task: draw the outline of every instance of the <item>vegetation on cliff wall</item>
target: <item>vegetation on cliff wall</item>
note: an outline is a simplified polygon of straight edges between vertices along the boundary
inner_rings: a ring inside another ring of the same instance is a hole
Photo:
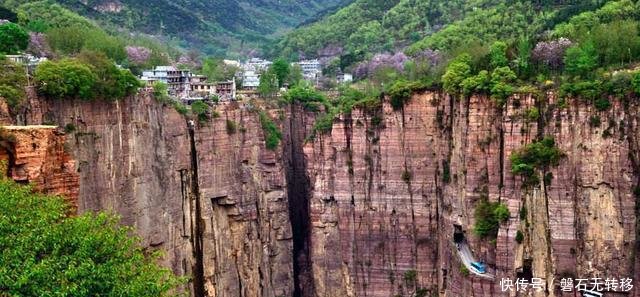
[[[92,295],[111,296],[176,296],[176,287],[181,284],[182,280],[174,276],[169,270],[162,268],[155,263],[160,255],[144,250],[140,244],[140,239],[130,236],[131,229],[120,226],[116,217],[108,214],[88,214],[72,217],[66,215],[67,207],[62,198],[45,196],[33,193],[30,188],[18,185],[8,180],[0,180],[0,232],[0,295],[15,296],[84,296]]]
[[[535,170],[546,170],[550,166],[557,165],[564,156],[563,152],[555,146],[554,138],[546,137],[540,140],[532,142],[513,152],[510,157],[512,173],[523,176],[526,185],[533,185],[538,183],[539,179]]]
[[[497,235],[500,223],[509,219],[510,215],[509,211],[506,205],[499,202],[491,202],[485,197],[476,204],[474,215],[475,219],[474,232],[477,236],[484,237],[495,238]]]
[[[272,150],[276,150],[282,138],[282,134],[277,126],[266,112],[260,110],[259,115],[260,122],[263,130],[265,141],[265,145],[267,149]]]

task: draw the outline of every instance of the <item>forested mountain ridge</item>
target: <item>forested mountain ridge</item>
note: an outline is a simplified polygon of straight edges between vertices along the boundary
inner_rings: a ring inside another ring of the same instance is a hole
[[[116,30],[124,29],[134,32],[140,32],[155,35],[164,35],[174,38],[185,47],[197,48],[204,52],[221,56],[227,54],[233,55],[243,51],[248,51],[260,48],[272,38],[281,34],[329,9],[346,4],[351,0],[329,0],[325,1],[313,0],[284,1],[270,0],[204,0],[200,1],[180,0],[161,0],[139,1],[133,0],[47,0],[51,2],[56,2],[91,19],[98,21],[102,27],[110,27]],[[2,0],[0,4],[13,9],[28,2],[40,2],[34,1]]]
[[[369,0],[358,0],[351,4],[313,24],[302,27],[286,35],[275,47],[273,52],[289,57],[323,55],[327,48],[338,49],[342,55],[347,55],[356,60],[363,60],[378,52],[391,52],[407,48],[409,53],[426,48],[453,51],[458,47],[475,42],[489,43],[498,39],[511,40],[538,35],[582,12],[595,10],[612,1],[593,0],[587,1],[566,1],[558,0],[536,1],[500,0],[456,0],[452,1],[432,0],[397,0],[391,1]]]

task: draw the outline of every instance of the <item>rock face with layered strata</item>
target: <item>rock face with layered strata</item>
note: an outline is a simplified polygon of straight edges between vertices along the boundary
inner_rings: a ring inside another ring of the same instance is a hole
[[[26,118],[28,125],[46,122],[75,127],[75,131],[67,135],[66,146],[76,163],[75,169],[79,172],[78,205],[80,212],[104,210],[113,211],[120,215],[124,224],[134,226],[146,246],[166,252],[162,263],[178,274],[192,277],[191,292],[196,284],[205,289],[207,296],[289,296],[292,289],[291,230],[288,222],[287,197],[280,153],[266,150],[257,114],[236,106],[218,107],[222,116],[209,122],[196,125],[193,137],[190,136],[187,120],[171,108],[155,102],[148,92],[115,102],[56,101],[31,98],[33,108]],[[235,126],[234,132],[228,127],[227,120]],[[195,250],[196,242],[200,243],[201,249]],[[196,175],[198,188],[193,188]],[[197,205],[200,218],[195,217]],[[203,273],[195,274],[199,266]],[[198,196],[193,189],[199,189]]]
[[[637,159],[638,137],[638,106],[615,104],[610,111],[597,113],[593,108],[576,102],[559,109],[553,96],[537,101],[530,97],[513,98],[502,112],[486,97],[473,97],[467,100],[457,100],[438,93],[417,94],[402,110],[394,111],[387,103],[379,113],[369,114],[356,111],[335,121],[331,134],[319,136],[304,148],[310,181],[311,262],[317,296],[412,296],[416,290],[447,296],[509,296],[501,291],[499,282],[463,276],[453,240],[455,225],[461,226],[477,257],[486,261],[497,279],[530,275],[544,279],[606,277],[616,278],[633,277],[638,269],[635,264],[637,214],[633,188],[638,185]],[[559,165],[548,170],[554,178],[536,187],[523,188],[521,178],[512,174],[509,158],[512,152],[542,135],[552,136],[566,155]],[[473,234],[475,204],[484,197],[507,204],[511,218],[501,225],[496,241],[480,239]],[[536,296],[562,296],[557,282],[548,284],[548,292],[533,293]],[[533,106],[541,110],[541,117],[537,119],[524,116]],[[526,236],[522,245],[514,241],[518,229]],[[592,127],[594,113],[602,119],[602,127]],[[526,220],[519,220],[519,211],[524,205],[528,210]]]
[[[499,282],[464,275],[453,242],[454,231],[462,229],[476,257],[487,262],[489,270],[497,279],[527,276],[543,278],[640,277],[637,236],[637,203],[632,191],[640,182],[640,135],[637,103],[616,104],[606,113],[574,100],[562,107],[554,96],[537,100],[526,96],[512,98],[501,111],[485,96],[459,100],[438,92],[417,93],[401,111],[386,103],[377,112],[356,110],[335,120],[331,132],[309,139],[315,116],[293,105],[284,111],[283,144],[276,152],[264,149],[264,136],[256,113],[236,104],[217,106],[219,117],[195,126],[191,135],[187,121],[173,110],[153,101],[148,93],[114,103],[32,100],[30,112],[16,122],[34,125],[47,122],[76,127],[64,140],[46,137],[42,146],[60,147],[64,142],[79,174],[78,210],[112,210],[123,216],[123,222],[136,227],[146,246],[167,251],[164,263],[178,274],[192,276],[192,293],[199,286],[205,296],[373,296],[516,296],[501,292]],[[512,175],[509,157],[512,152],[544,135],[552,136],[566,155],[558,165],[540,173],[541,185],[523,188],[521,177]],[[500,226],[496,240],[478,238],[473,233],[475,207],[481,199],[506,203],[512,216]],[[531,296],[563,296],[555,283],[546,291]],[[33,135],[18,142],[25,147],[40,137]],[[522,245],[514,241],[518,229],[525,235]],[[530,117],[533,106],[540,111],[540,117]],[[639,290],[629,293],[610,296],[639,296]],[[522,221],[519,213],[524,206],[528,211]]]
[[[0,129],[0,161],[3,165],[2,167],[8,177],[20,183],[33,185],[36,190],[45,194],[65,196],[73,212],[77,206],[79,183],[78,174],[75,167],[75,162],[65,146],[65,135],[55,126],[6,126]]]

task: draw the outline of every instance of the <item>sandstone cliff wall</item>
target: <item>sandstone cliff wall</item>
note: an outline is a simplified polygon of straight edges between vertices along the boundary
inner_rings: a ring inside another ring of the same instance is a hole
[[[562,296],[557,286],[560,278],[629,277],[636,275],[636,201],[632,189],[638,185],[637,151],[638,141],[638,106],[615,103],[611,111],[599,112],[584,104],[572,101],[567,108],[557,108],[556,99],[551,96],[537,102],[531,97],[513,98],[504,112],[497,110],[488,98],[474,97],[468,100],[455,100],[439,93],[425,93],[414,97],[401,111],[394,111],[387,103],[377,115],[356,111],[336,121],[330,134],[321,136],[304,147],[312,190],[310,196],[311,229],[310,234],[311,260],[317,296],[411,296],[421,288],[431,296],[505,296],[497,282],[462,275],[453,240],[455,225],[461,226],[476,256],[487,261],[491,274],[512,279],[527,274],[549,280],[556,278],[555,286],[549,281],[549,290],[534,296]],[[509,155],[540,135],[552,135],[566,156],[557,167],[551,168],[552,180],[537,187],[523,190],[520,177],[512,175]],[[504,203],[510,208],[511,218],[502,224],[496,242],[478,239],[473,233],[475,204],[483,197]],[[527,120],[523,112],[534,106],[543,111],[540,120]],[[527,219],[521,221],[518,214],[522,205],[528,209]],[[514,241],[518,229],[526,236],[522,245]],[[601,128],[591,125],[593,115],[601,117]]]
[[[191,277],[191,292],[197,286],[204,287],[208,296],[290,296],[292,289],[291,231],[288,216],[284,173],[280,153],[266,150],[257,115],[236,106],[223,106],[218,108],[221,117],[195,127],[194,134],[190,136],[187,120],[171,108],[155,102],[148,92],[117,102],[54,101],[31,97],[30,111],[24,116],[24,124],[52,123],[71,130],[66,137],[66,147],[76,164],[75,168],[79,174],[78,207],[80,212],[103,210],[112,211],[120,215],[124,224],[134,226],[146,246],[165,251],[164,264],[180,275]],[[235,133],[227,132],[227,119],[237,125]],[[201,217],[196,217],[196,208]],[[193,185],[197,175],[197,186]],[[199,189],[197,196],[194,189]]]
[[[59,195],[67,199],[70,208],[70,212],[74,213],[77,207],[78,201],[79,176],[76,170],[75,162],[65,144],[65,134],[55,126],[7,126],[0,129],[0,167],[8,177],[19,183],[33,185],[35,189],[46,194]]]
[[[206,291],[206,296],[341,296],[456,296],[516,296],[501,292],[498,282],[463,275],[453,239],[457,228],[463,231],[475,255],[486,262],[497,279],[529,275],[546,279],[565,277],[640,277],[637,202],[632,190],[640,183],[640,124],[638,103],[615,103],[611,111],[597,112],[588,105],[574,100],[561,109],[553,95],[538,101],[531,97],[512,98],[503,112],[484,96],[459,101],[440,93],[428,92],[415,95],[402,110],[394,110],[386,102],[381,110],[369,113],[357,110],[335,121],[331,132],[308,140],[315,116],[294,105],[271,115],[275,119],[282,116],[283,144],[275,151],[266,150],[258,116],[247,108],[233,104],[217,106],[219,117],[190,129],[187,120],[173,110],[155,102],[148,93],[117,102],[48,101],[32,97],[29,111],[12,122],[29,125],[48,123],[68,128],[65,136],[60,129],[28,130],[17,142],[29,167],[28,181],[42,180],[55,193],[76,195],[78,211],[109,210],[121,215],[124,223],[136,227],[146,246],[167,252],[163,263],[179,274],[192,277],[191,292]],[[553,136],[567,157],[549,170],[554,179],[524,190],[520,177],[511,174],[510,153],[542,135]],[[483,197],[507,204],[512,217],[501,226],[495,241],[473,235],[474,208]],[[541,119],[528,119],[522,114],[534,106],[542,111]],[[549,282],[549,290],[530,296],[565,296]],[[517,229],[525,234],[522,245],[515,241]],[[523,206],[528,209],[525,221],[520,219],[519,211]],[[593,125],[595,114],[602,120],[599,127]],[[620,296],[640,296],[638,290]],[[51,149],[32,150],[32,144]]]

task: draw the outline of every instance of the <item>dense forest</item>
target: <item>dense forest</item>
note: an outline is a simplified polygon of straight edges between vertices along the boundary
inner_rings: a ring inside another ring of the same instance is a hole
[[[293,58],[300,56],[314,56],[338,52],[347,59],[364,60],[379,52],[392,52],[408,47],[408,52],[413,53],[426,48],[453,51],[471,43],[478,42],[487,44],[498,39],[513,40],[524,37],[536,38],[581,12],[595,10],[610,1],[597,0],[583,1],[571,1],[463,0],[450,1],[432,0],[402,0],[396,1],[358,0],[334,14],[308,26],[303,27],[289,34],[275,46],[274,51]]]
[[[18,1],[14,0],[1,0],[0,5],[7,7],[18,7],[28,2],[44,3],[51,4],[56,3],[98,22],[102,28],[112,31],[126,31],[144,33],[169,38],[177,46],[184,48],[196,47],[202,52],[219,56],[232,56],[239,53],[249,54],[260,48],[273,38],[304,22],[318,17],[334,8],[347,4],[348,0],[335,0],[319,1],[315,0],[295,1],[256,0],[228,1],[221,0],[207,1],[189,1],[185,0],[175,1],[160,0],[146,1],[124,0],[119,1],[107,0],[76,1],[70,0]]]

